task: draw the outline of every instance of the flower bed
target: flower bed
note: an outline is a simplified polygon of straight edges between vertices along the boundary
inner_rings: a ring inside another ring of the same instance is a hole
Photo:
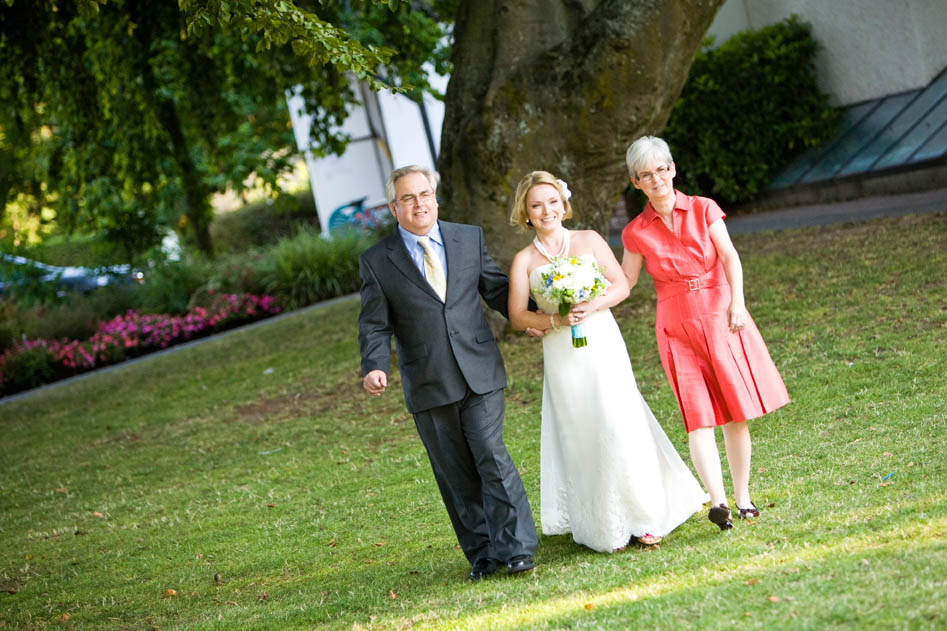
[[[272,296],[221,294],[214,296],[208,306],[194,306],[185,315],[147,314],[131,311],[101,324],[96,332],[87,340],[25,340],[0,356],[0,396],[21,391],[83,372],[166,348],[170,346],[228,329],[280,313],[280,307]]]

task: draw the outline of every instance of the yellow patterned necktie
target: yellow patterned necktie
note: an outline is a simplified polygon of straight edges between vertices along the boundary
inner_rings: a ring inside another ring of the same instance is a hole
[[[424,250],[424,269],[427,280],[442,301],[445,301],[446,293],[446,281],[442,264],[438,255],[431,245],[427,236],[418,237],[418,241]]]

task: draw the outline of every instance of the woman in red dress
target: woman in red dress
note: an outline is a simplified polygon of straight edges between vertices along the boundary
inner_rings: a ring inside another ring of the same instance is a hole
[[[624,251],[622,266],[631,287],[636,286],[643,263],[654,282],[657,295],[656,335],[663,366],[680,408],[688,435],[691,458],[712,503],[708,517],[723,530],[732,527],[714,429],[721,425],[734,489],[734,500],[741,519],[760,514],[749,494],[751,442],[746,420],[763,415],[789,402],[787,391],[761,336],[744,305],[742,265],[722,219],[726,216],[712,199],[685,195],[672,187],[676,169],[666,141],[646,135],[629,146],[625,157],[632,184],[647,195],[650,203],[622,231]]]

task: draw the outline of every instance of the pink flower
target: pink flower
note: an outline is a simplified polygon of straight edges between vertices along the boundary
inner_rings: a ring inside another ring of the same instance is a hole
[[[100,324],[96,332],[85,341],[75,340],[64,340],[26,339],[0,356],[0,385],[5,377],[2,368],[6,358],[13,354],[27,351],[38,346],[45,347],[62,367],[72,370],[90,369],[108,363],[114,357],[122,357],[124,353],[114,351],[121,349],[135,349],[142,352],[155,348],[165,348],[176,343],[190,339],[211,327],[225,327],[230,321],[239,322],[247,317],[254,318],[281,312],[275,297],[269,296],[218,294],[209,290],[208,294],[216,297],[209,307],[196,306],[183,316],[172,316],[168,314],[144,314],[131,310]]]

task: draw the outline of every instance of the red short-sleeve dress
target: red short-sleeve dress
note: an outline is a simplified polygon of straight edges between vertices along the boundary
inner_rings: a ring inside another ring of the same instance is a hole
[[[646,269],[654,280],[657,296],[656,333],[659,351],[666,374],[680,407],[686,431],[759,417],[788,403],[788,393],[753,319],[749,318],[743,330],[732,334],[729,329],[727,315],[731,294],[725,272],[709,233],[709,226],[726,215],[713,200],[676,192],[673,233],[660,219],[650,204],[623,229],[622,242],[625,249],[643,256]]]

